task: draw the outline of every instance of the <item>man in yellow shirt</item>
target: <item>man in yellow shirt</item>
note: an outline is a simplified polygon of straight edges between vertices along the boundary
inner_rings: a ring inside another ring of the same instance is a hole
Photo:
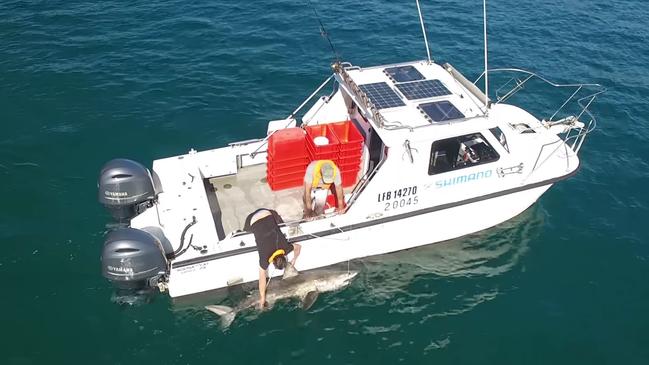
[[[341,214],[344,210],[344,198],[342,186],[342,180],[340,171],[334,162],[330,160],[317,160],[310,163],[306,171],[304,179],[304,192],[305,216],[310,217],[324,213],[324,209],[329,192],[333,192],[337,200],[337,211]]]

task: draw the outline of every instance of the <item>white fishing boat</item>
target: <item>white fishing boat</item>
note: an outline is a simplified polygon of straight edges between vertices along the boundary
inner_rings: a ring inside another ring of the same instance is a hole
[[[160,288],[174,298],[258,280],[258,256],[253,234],[243,229],[247,215],[259,208],[275,209],[284,219],[282,230],[290,241],[303,246],[297,269],[301,271],[447,240],[489,228],[518,215],[537,201],[553,184],[572,176],[579,170],[579,152],[587,135],[596,128],[596,120],[587,109],[604,88],[594,84],[557,85],[531,72],[517,69],[488,69],[473,83],[451,65],[434,63],[430,56],[425,60],[367,67],[336,61],[332,66],[333,73],[287,118],[271,121],[257,140],[235,141],[226,146],[155,160],[150,171],[140,164],[123,158],[105,164],[99,180],[99,198],[121,225],[108,233],[102,256],[103,274],[120,289]],[[302,179],[307,163],[325,158],[336,161],[343,179],[345,208],[342,213],[332,207],[317,217],[303,218]],[[509,102],[538,83],[568,93],[551,113],[537,116]],[[512,74],[487,97],[489,76]],[[333,93],[322,95],[322,90],[333,84]]]

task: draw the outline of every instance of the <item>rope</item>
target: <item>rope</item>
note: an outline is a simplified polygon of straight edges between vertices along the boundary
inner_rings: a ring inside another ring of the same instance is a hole
[[[350,239],[349,235],[345,238],[333,238],[329,237],[319,236],[315,234],[309,233],[307,233],[305,234],[314,238],[322,238],[331,240],[342,241],[349,241]],[[341,233],[345,233],[342,229],[336,226],[335,228]]]

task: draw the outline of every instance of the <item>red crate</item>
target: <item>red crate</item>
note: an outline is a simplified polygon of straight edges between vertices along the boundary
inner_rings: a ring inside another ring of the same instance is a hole
[[[310,161],[321,160],[333,160],[337,159],[339,155],[338,151],[322,150],[311,146],[311,144],[307,144],[307,149],[309,156]]]
[[[339,169],[343,174],[347,172],[360,170],[360,161],[356,162],[353,162],[344,164],[342,163],[337,164],[337,165]]]
[[[283,170],[279,173],[272,171],[267,171],[267,178],[276,181],[294,180],[303,179],[305,174],[305,169],[300,170]]]
[[[336,159],[336,163],[342,165],[346,165],[354,163],[359,164],[361,164],[360,163],[362,159],[362,155],[361,151],[356,153],[347,155],[343,154],[339,154],[338,158]]]
[[[271,180],[269,178],[268,182],[271,189],[271,190],[275,191],[298,187],[302,186],[303,179],[295,180],[277,180],[279,181]]]
[[[328,124],[329,127],[337,137],[340,144],[340,150],[350,150],[361,149],[364,142],[364,137],[358,130],[352,121],[343,121],[345,122],[340,122]]]
[[[267,176],[278,177],[290,175],[301,174],[303,178],[306,171],[307,165],[302,165],[300,166],[295,166],[284,168],[271,168],[270,165],[267,169]]]
[[[297,128],[290,128],[278,130],[269,137],[268,144],[268,153],[277,159],[288,159],[307,155],[306,146],[306,134],[304,130],[296,127]]]
[[[348,187],[352,186],[356,184],[359,170],[358,169],[354,171],[345,172],[344,170],[342,173],[342,183],[343,187]]]
[[[277,159],[273,156],[269,154],[267,161],[268,168],[270,169],[281,168],[285,168],[297,166],[308,165],[311,161],[310,155],[303,156],[295,158],[285,159]]]
[[[327,124],[308,126],[305,128],[307,136],[306,139],[308,148],[309,146],[316,153],[328,153],[332,152],[337,153],[339,150],[339,145],[340,143],[337,137],[331,128]],[[325,136],[329,140],[329,144],[321,146],[315,145],[314,141],[315,137]]]

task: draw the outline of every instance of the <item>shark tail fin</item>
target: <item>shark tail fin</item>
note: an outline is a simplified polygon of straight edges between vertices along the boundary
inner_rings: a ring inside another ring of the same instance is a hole
[[[219,305],[209,305],[204,308],[211,312],[216,314],[221,317],[221,325],[223,329],[228,329],[231,324],[234,320],[236,316],[236,312],[231,307]]]

